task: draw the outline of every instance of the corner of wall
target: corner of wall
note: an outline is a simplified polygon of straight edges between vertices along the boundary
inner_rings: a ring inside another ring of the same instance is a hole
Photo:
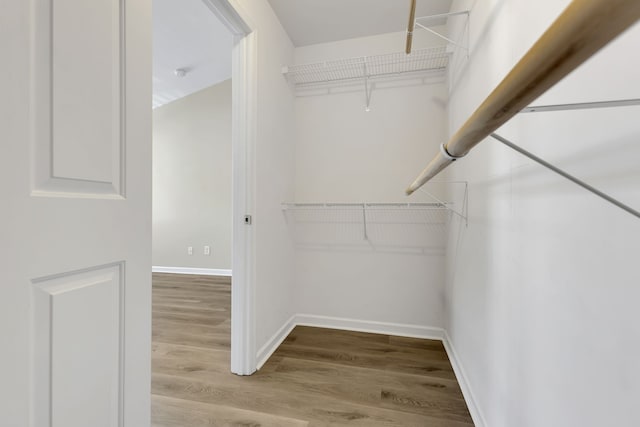
[[[476,427],[487,427],[488,425],[483,414],[464,369],[461,361],[456,351],[452,341],[446,329],[443,332],[442,341],[460,387],[464,398],[474,423]]]
[[[296,327],[296,315],[292,315],[276,332],[258,351],[256,355],[257,365],[257,370],[260,370],[271,356],[284,341],[291,332]]]

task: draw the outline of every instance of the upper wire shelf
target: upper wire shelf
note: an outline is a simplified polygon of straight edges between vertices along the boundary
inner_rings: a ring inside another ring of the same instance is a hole
[[[366,56],[328,61],[317,63],[287,66],[283,68],[283,73],[291,83],[298,87],[349,80],[381,77],[413,72],[445,70],[448,64],[449,56],[446,46],[439,46],[430,48],[415,50],[409,56],[402,52],[371,56]]]
[[[362,82],[365,95],[365,111],[369,111],[372,93],[378,83],[384,85],[403,78],[409,78],[412,82],[418,76],[423,84],[429,81],[428,77],[440,78],[449,68],[454,67],[457,62],[455,55],[458,49],[463,50],[468,58],[468,23],[469,11],[463,11],[416,18],[415,25],[429,33],[433,40],[429,41],[430,47],[414,50],[409,54],[402,52],[347,58],[307,64],[284,66],[282,70],[283,75],[295,88],[299,96],[314,95],[317,89],[324,93],[331,93],[334,87],[341,87],[343,82],[350,87],[356,82]],[[449,22],[449,18],[460,18],[462,22],[454,21]]]

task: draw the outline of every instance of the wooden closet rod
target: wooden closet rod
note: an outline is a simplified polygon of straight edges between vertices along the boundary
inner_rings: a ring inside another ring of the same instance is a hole
[[[413,33],[415,25],[416,0],[411,0],[409,18],[407,29],[406,46],[405,51],[407,55],[411,53]]]
[[[572,2],[523,57],[448,142],[440,147],[440,151],[406,190],[407,195],[411,194],[455,160],[467,154],[472,148],[593,55],[600,49],[640,19],[640,0],[573,0]]]

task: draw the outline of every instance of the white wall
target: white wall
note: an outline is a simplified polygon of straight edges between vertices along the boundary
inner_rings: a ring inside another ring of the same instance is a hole
[[[292,261],[294,255],[293,246],[289,238],[280,205],[283,200],[292,199],[294,191],[294,157],[295,153],[293,129],[294,115],[292,94],[281,72],[282,66],[292,63],[293,56],[293,45],[266,0],[237,0],[237,4],[246,12],[257,35],[258,59],[257,92],[257,117],[255,165],[256,171],[254,182],[256,195],[253,215],[255,231],[255,268],[256,310],[255,314],[256,328],[256,349],[260,350],[265,344],[269,344],[271,339],[293,314],[294,272]]]
[[[636,266],[640,249],[640,220],[489,139],[447,170],[448,178],[469,180],[469,228],[459,227],[451,237],[447,260],[446,326],[487,427],[604,426],[640,426],[637,404],[640,398],[640,317],[637,305],[640,298],[640,271]],[[639,107],[519,115],[497,132],[640,210],[640,138]],[[569,2],[504,0],[476,2],[471,17],[471,57],[451,88],[449,132],[454,132]],[[537,105],[633,98],[640,98],[640,80],[636,79],[640,63],[635,53],[640,42],[640,28],[635,27],[538,101]]]
[[[232,249],[231,184],[231,79],[155,109],[153,113],[153,266],[188,267],[230,270]],[[211,247],[210,255],[204,255],[204,245]],[[187,246],[193,247],[193,256],[187,253]]]
[[[443,75],[431,76],[424,81],[416,79],[378,85],[372,92],[370,111],[365,113],[365,96],[362,82],[333,89],[331,95],[321,91],[305,91],[305,96],[296,98],[296,169],[295,202],[394,202],[433,201],[422,195],[407,198],[403,191],[446,135],[446,83]],[[363,229],[358,220],[361,212],[342,212],[342,218],[330,225],[326,221],[335,221],[336,217],[320,213],[288,214],[291,236],[296,242],[296,306],[299,313],[359,320],[441,328],[443,319],[444,251],[445,244],[443,230],[424,232],[424,226],[406,224],[402,226],[376,224],[375,213],[371,214],[369,229],[370,241],[363,240]],[[358,56],[397,52],[404,49],[404,34],[395,33],[384,35],[295,48],[295,62],[299,64]],[[406,215],[386,214],[386,220],[406,221]],[[416,246],[415,234],[423,235],[426,248]],[[416,41],[416,48],[434,40],[426,37]],[[419,213],[413,218],[420,222],[422,217]]]

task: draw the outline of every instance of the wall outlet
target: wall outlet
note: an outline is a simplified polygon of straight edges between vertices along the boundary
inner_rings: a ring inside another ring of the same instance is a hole
[[[204,255],[210,255],[211,251],[210,246],[204,246]]]
[[[188,256],[189,255],[193,255],[193,247],[191,246],[190,245],[187,249]]]

